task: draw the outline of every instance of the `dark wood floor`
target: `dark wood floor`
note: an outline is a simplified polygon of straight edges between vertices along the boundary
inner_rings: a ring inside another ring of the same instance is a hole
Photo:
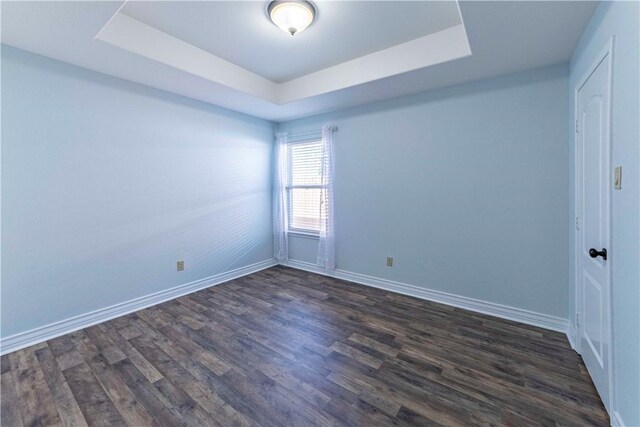
[[[579,356],[571,350],[563,334],[287,268],[276,267],[43,343],[2,357],[1,426],[68,425],[158,425],[281,426],[336,425],[370,426],[385,425],[608,425],[609,420]]]

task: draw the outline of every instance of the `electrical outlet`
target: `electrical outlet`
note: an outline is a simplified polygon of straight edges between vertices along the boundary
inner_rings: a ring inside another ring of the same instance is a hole
[[[386,266],[391,267],[393,267],[393,263],[394,261],[393,257],[387,257],[386,262]]]
[[[179,260],[178,262],[177,260],[177,271],[183,271],[185,267],[184,266],[184,262],[183,260]]]

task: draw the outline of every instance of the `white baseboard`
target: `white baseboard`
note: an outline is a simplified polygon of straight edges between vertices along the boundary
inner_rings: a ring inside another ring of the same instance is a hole
[[[267,260],[243,267],[175,287],[87,313],[0,339],[0,354],[5,354],[69,333],[121,316],[209,287],[220,284],[277,265],[276,260]]]
[[[577,352],[578,352],[577,341],[578,338],[576,329],[573,323],[569,322],[568,326],[567,337],[572,349]]]
[[[622,420],[618,412],[614,410],[610,418],[610,423],[612,427],[625,427],[625,425]]]
[[[277,265],[275,260],[264,261],[199,280],[77,316],[0,339],[0,354],[5,354],[130,313],[209,287],[219,284]],[[572,346],[574,346],[568,320],[557,317],[508,306],[428,289],[412,285],[341,270],[327,271],[314,264],[300,261],[290,260],[281,264],[294,268],[341,279],[456,307],[557,331],[566,333]]]
[[[569,324],[567,319],[518,308],[466,297],[428,289],[412,285],[341,270],[328,271],[314,264],[295,260],[289,260],[280,264],[302,270],[333,277],[410,296],[494,316],[568,334]]]

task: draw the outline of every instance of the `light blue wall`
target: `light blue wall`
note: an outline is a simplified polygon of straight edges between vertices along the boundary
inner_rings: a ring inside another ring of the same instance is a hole
[[[280,129],[295,132],[318,129],[324,122],[333,121],[340,127],[335,138],[336,166],[336,216],[337,268],[363,274],[566,318],[568,314],[568,162],[568,69],[565,64],[415,95],[368,106],[280,124]],[[315,262],[317,240],[291,237],[290,258]],[[395,256],[395,267],[385,267],[386,256]]]
[[[614,364],[616,374],[614,396],[614,408],[627,426],[640,426],[640,232],[639,228],[640,192],[639,184],[640,142],[640,28],[639,24],[640,2],[603,2],[597,10],[573,55],[570,65],[571,112],[570,118],[574,117],[574,88],[599,53],[614,34],[612,110],[612,165],[623,167],[623,190],[613,191],[612,223],[613,227],[611,255],[612,271],[613,316]],[[571,206],[570,223],[575,217],[573,186],[574,171],[572,164],[571,179]],[[572,290],[575,277],[573,247],[571,246],[571,278]],[[574,153],[573,132],[570,136],[571,159]],[[571,232],[570,241],[573,246],[574,228],[570,227]],[[571,311],[574,320],[575,308],[572,304]]]
[[[270,167],[274,124],[21,51],[2,45],[2,338],[10,335],[271,258],[272,254],[270,195]],[[186,271],[176,273],[176,260],[185,259]]]

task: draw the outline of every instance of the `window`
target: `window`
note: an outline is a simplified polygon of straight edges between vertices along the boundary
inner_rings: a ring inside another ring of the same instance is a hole
[[[289,222],[288,227],[291,232],[297,232],[313,234],[318,234],[320,230],[320,206],[322,183],[322,162],[321,141],[316,141],[293,143],[288,143],[289,181],[287,187],[287,194],[289,214]]]

